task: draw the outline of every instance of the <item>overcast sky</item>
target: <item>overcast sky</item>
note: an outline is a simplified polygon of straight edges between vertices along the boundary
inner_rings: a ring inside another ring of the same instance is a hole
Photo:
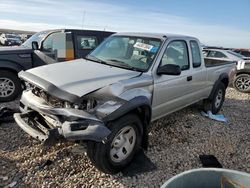
[[[0,0],[0,28],[15,29],[37,31],[48,29],[61,28],[78,28],[117,31],[130,31],[166,33],[173,33],[189,35],[199,38],[202,43],[209,45],[214,45],[228,47],[235,47],[250,48],[250,0],[240,0],[236,1],[222,0],[159,0],[155,1],[149,0],[130,0],[118,1],[104,0],[100,1],[94,0],[38,0]]]

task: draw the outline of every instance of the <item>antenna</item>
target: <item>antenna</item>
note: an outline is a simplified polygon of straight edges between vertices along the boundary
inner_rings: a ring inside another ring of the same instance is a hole
[[[82,30],[84,28],[84,24],[86,12],[84,9],[83,11],[82,24]]]

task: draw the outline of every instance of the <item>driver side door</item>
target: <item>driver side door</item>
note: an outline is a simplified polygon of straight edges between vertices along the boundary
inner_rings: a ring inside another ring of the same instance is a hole
[[[54,32],[47,36],[41,44],[41,46],[40,50],[37,50],[34,52],[35,56],[35,62],[40,64],[41,65],[49,64],[53,63],[60,62],[72,59],[74,59],[73,49],[73,45],[69,45],[71,42],[72,44],[72,39],[70,40],[68,40],[69,37],[67,35],[67,33],[61,32]],[[71,35],[70,32],[68,35]],[[67,41],[66,40],[67,37]]]
[[[188,54],[188,45],[186,41],[182,40],[173,40],[168,44],[162,57],[161,62],[159,66],[162,66],[168,64],[172,64],[179,65],[181,69],[181,75],[155,75],[154,91],[152,104],[153,110],[153,120],[165,116],[165,115],[182,108],[189,104],[192,100],[190,95],[192,90],[191,87],[192,76],[190,66],[190,62]]]

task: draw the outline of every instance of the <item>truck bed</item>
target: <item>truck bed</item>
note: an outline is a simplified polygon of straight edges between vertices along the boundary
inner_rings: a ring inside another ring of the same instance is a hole
[[[207,67],[222,66],[220,65],[232,64],[234,63],[235,64],[238,62],[234,61],[223,60],[215,58],[206,58],[208,57],[204,58],[205,66]]]

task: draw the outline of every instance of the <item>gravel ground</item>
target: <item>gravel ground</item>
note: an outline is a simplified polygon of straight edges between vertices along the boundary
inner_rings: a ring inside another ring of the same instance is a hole
[[[218,122],[202,117],[196,107],[189,107],[165,117],[153,123],[149,138],[150,145],[146,155],[157,168],[151,171],[138,174],[131,176],[125,176],[121,173],[112,176],[100,172],[93,167],[86,155],[84,147],[80,147],[76,144],[72,143],[61,143],[49,148],[45,148],[38,142],[32,139],[26,134],[14,123],[4,123],[0,124],[0,187],[107,187],[158,187],[171,177],[185,170],[202,167],[198,157],[201,154],[211,154],[216,156],[224,168],[239,170],[250,173],[250,95],[237,92],[233,89],[228,89],[225,102],[221,112],[230,120],[228,124]],[[38,168],[42,163],[48,159],[52,161],[52,164],[43,168]],[[17,106],[17,102],[2,104],[0,106]]]

